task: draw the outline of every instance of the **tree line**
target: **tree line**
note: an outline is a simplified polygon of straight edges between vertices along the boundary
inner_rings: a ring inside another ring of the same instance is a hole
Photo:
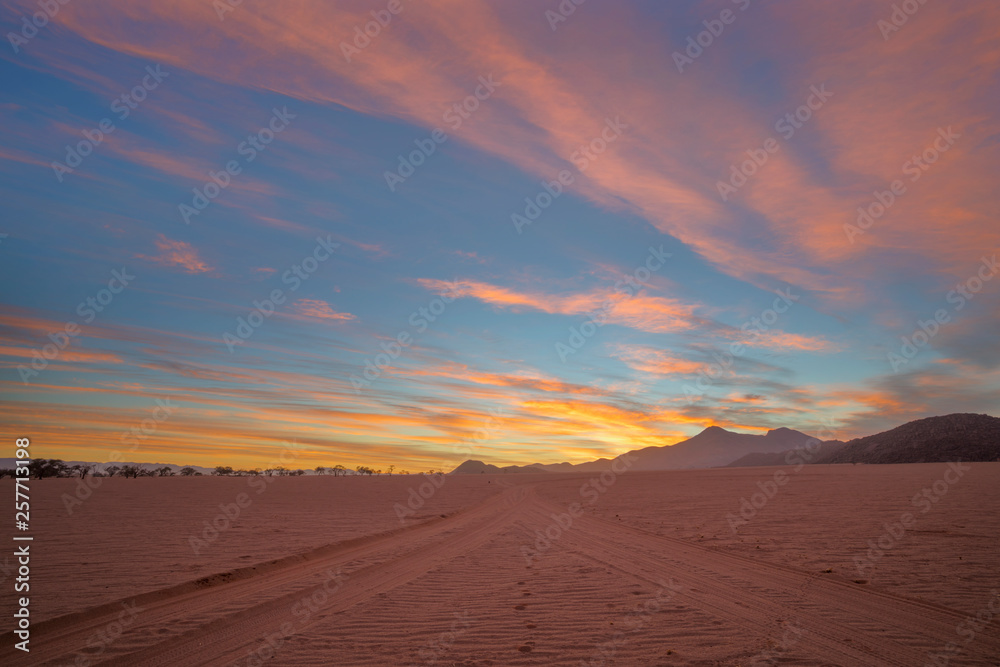
[[[38,479],[50,477],[116,477],[134,478],[143,477],[203,476],[203,473],[190,466],[183,467],[177,472],[171,466],[149,467],[141,464],[129,465],[112,465],[102,468],[95,464],[78,464],[70,465],[59,459],[47,459],[40,458],[29,461],[28,466],[29,476]],[[307,473],[302,469],[290,469],[280,466],[264,469],[256,468],[248,469],[234,468],[230,466],[218,466],[209,474],[213,476],[300,476]],[[345,466],[339,464],[332,466],[318,466],[313,469],[315,474],[322,475],[345,476],[351,473]],[[364,475],[392,475],[395,469],[395,465],[390,465],[385,472],[365,466],[357,466],[354,473]],[[16,478],[16,470],[12,468],[0,469],[0,478],[7,476]],[[410,474],[405,469],[398,474]]]

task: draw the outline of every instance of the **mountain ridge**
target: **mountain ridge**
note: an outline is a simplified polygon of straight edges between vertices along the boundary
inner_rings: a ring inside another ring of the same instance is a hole
[[[640,471],[768,465],[782,465],[789,452],[809,446],[812,450],[819,444],[813,463],[906,463],[944,461],[1000,461],[1000,418],[984,414],[954,413],[911,421],[887,431],[845,442],[838,440],[821,441],[805,433],[786,427],[771,429],[763,435],[730,431],[718,426],[710,426],[694,436],[673,445],[645,447],[627,452],[634,462],[630,467],[630,471]],[[607,469],[613,459],[603,458],[580,463],[532,464],[524,466],[506,466],[524,472],[599,472]],[[451,472],[461,474],[461,465]]]

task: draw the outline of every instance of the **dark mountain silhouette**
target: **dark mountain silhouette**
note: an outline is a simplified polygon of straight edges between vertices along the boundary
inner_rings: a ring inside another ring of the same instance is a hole
[[[906,463],[960,461],[1000,461],[1000,418],[983,414],[957,413],[949,415],[916,420],[882,433],[852,440],[841,449],[818,463]]]
[[[828,458],[845,446],[844,442],[837,440],[824,441],[816,450],[797,451],[794,449],[776,453],[765,453],[757,452],[746,455],[726,465],[725,467],[781,466],[788,465],[790,460],[796,465],[800,462],[812,463]],[[806,454],[810,456],[806,461]]]
[[[774,453],[805,446],[813,437],[785,427],[769,431],[764,435],[758,435],[732,432],[713,425],[694,437],[671,446],[649,447],[631,452],[638,459],[630,470],[654,470],[696,468],[723,466],[747,454],[757,452]]]
[[[450,474],[512,474],[535,473],[543,473],[548,471],[538,466],[518,466],[514,465],[503,467],[485,463],[477,460],[467,460],[454,469]]]
[[[813,439],[804,433],[786,428],[779,428],[762,435],[733,432],[713,425],[690,439],[670,446],[654,446],[628,452],[631,471],[701,468],[723,466],[747,454],[754,452],[781,452],[805,445]],[[601,472],[609,468],[613,459],[604,458],[579,464],[562,463],[556,464],[534,464],[550,472]]]
[[[892,463],[1000,460],[1000,419],[987,415],[959,413],[913,421],[886,432],[845,442],[832,440],[821,443],[815,457],[808,463]],[[785,458],[791,450],[801,449],[815,442],[808,434],[786,428],[778,428],[761,435],[733,432],[713,425],[687,440],[671,446],[649,447],[628,452],[629,471],[642,471],[697,468],[789,465]],[[477,461],[466,461],[453,472],[497,473],[508,472],[601,472],[609,469],[613,459],[603,458],[583,463],[538,464],[500,468]]]

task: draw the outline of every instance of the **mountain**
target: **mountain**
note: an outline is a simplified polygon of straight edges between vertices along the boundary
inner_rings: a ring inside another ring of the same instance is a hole
[[[532,465],[526,466],[518,466],[514,465],[503,467],[485,463],[477,460],[467,460],[454,469],[450,474],[512,474],[535,473],[543,473],[547,471],[541,467]]]
[[[735,460],[752,453],[778,453],[804,446],[812,440],[811,436],[788,428],[779,428],[760,435],[733,432],[713,425],[690,439],[670,446],[654,446],[628,452],[633,463],[629,470],[636,471],[698,468],[725,466]],[[602,458],[597,460],[574,465],[569,463],[549,464],[533,464],[550,472],[601,472],[608,469],[612,463],[611,459]]]
[[[547,472],[582,472],[586,473],[595,472],[599,473],[608,470],[614,459],[602,458],[596,460],[577,464],[573,464],[565,462],[556,464],[530,464],[534,467],[540,468]]]
[[[885,432],[849,441],[846,446],[830,456],[817,462],[823,463],[904,463],[962,461],[1000,461],[1000,418],[983,414],[957,413],[949,415],[916,420]]]
[[[785,459],[796,464],[805,460],[804,456],[807,452],[792,450],[775,453],[769,453],[755,452],[744,456],[726,465],[725,467],[782,466],[790,464]],[[831,440],[822,443],[816,451],[810,454],[810,460],[805,462],[810,463],[820,461],[831,456],[845,446],[844,442],[836,440]],[[794,456],[798,458],[788,458]]]
[[[764,435],[737,433],[715,426],[706,429],[694,437],[671,446],[649,447],[631,452],[637,459],[630,470],[655,470],[716,467],[725,465],[750,453],[776,453],[803,446],[812,440],[811,436],[788,428],[781,428],[769,431]]]

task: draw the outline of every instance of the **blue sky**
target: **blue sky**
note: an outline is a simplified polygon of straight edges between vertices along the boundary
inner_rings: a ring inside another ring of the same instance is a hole
[[[995,269],[997,202],[991,177],[998,167],[996,8],[988,3],[923,6],[895,31],[885,27],[892,8],[860,1],[831,7],[760,2],[588,3],[554,24],[537,3],[408,3],[348,62],[342,49],[385,3],[304,1],[279,8],[250,0],[219,17],[208,2],[144,3],[118,0],[95,6],[65,5],[35,35],[22,21],[39,10],[33,2],[6,2],[0,12],[6,44],[0,52],[0,165],[3,197],[0,340],[5,421],[12,437],[33,436],[40,454],[67,459],[258,465],[295,442],[305,465],[358,464],[419,470],[453,466],[469,455],[495,463],[581,461],[645,446],[674,444],[712,424],[753,433],[783,426],[847,440],[921,417],[954,412],[996,412],[1000,390]],[[238,344],[229,335],[277,290],[282,301]],[[189,210],[213,175],[224,185],[196,215]],[[679,69],[690,36],[709,45]],[[785,139],[776,122],[798,112],[794,135]],[[377,356],[402,335],[411,337],[395,358]],[[887,203],[866,229],[857,227],[858,207],[876,212]],[[710,39],[705,31],[725,10],[732,20]],[[72,172],[64,171],[68,150],[87,152]],[[367,361],[385,367],[362,384]],[[124,436],[143,428],[138,448]]]

